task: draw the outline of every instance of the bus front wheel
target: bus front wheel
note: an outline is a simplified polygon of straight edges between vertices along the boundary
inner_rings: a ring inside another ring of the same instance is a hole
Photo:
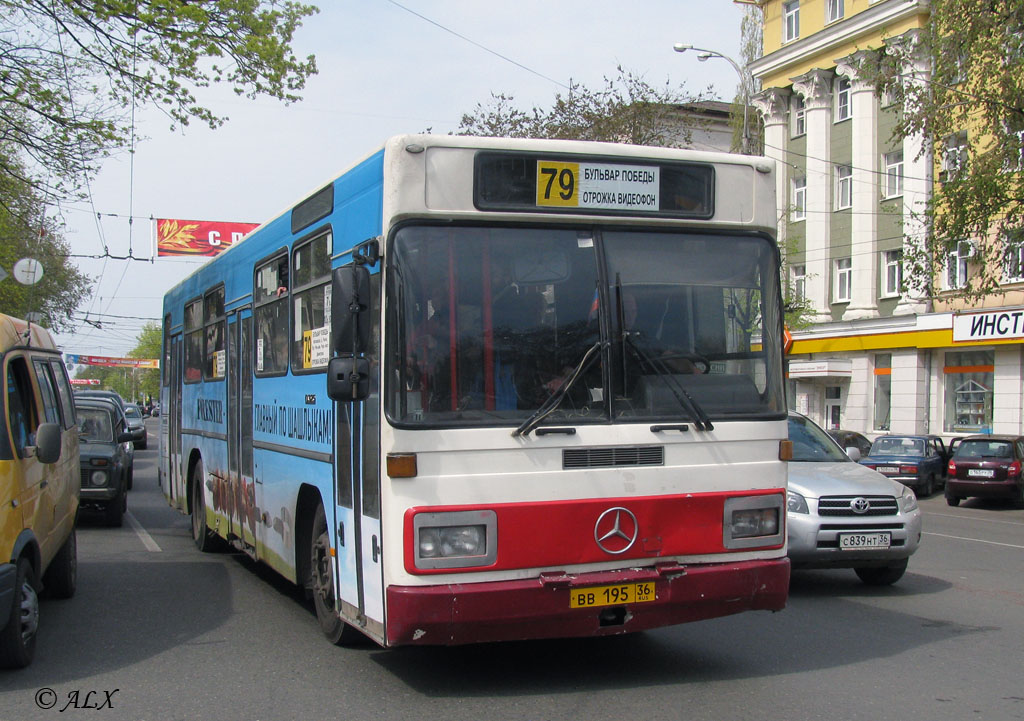
[[[329,537],[324,507],[321,503],[317,508],[311,530],[310,545],[310,585],[317,617],[321,630],[326,638],[333,644],[340,645],[347,644],[360,640],[362,635],[339,616],[335,609],[336,604],[333,568]]]

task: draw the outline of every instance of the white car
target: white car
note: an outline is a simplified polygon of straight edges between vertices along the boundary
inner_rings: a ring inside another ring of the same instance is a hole
[[[789,486],[787,506],[788,554],[793,568],[852,568],[863,582],[870,585],[891,585],[904,575],[910,556],[917,550],[921,537],[921,512],[912,489],[858,463],[844,452],[827,433],[803,415],[791,413],[789,417],[789,437],[793,444],[793,457],[789,464]]]

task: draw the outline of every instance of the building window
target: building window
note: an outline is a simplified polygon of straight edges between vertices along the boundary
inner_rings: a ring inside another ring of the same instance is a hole
[[[791,275],[794,301],[803,301],[806,297],[806,265],[795,265],[791,267]]]
[[[968,270],[968,260],[972,257],[974,252],[973,245],[968,241],[959,241],[947,257],[946,280],[946,289],[951,290],[963,288],[967,284]]]
[[[879,431],[889,431],[891,427],[891,377],[892,353],[880,353],[874,355],[874,400],[873,429]]]
[[[827,0],[826,7],[826,23],[834,22],[843,18],[844,16],[844,0]]]
[[[845,78],[839,78],[836,82],[836,88],[835,93],[836,97],[835,120],[837,122],[843,121],[848,119],[852,116],[851,105],[851,84],[849,79]]]
[[[799,37],[799,0],[792,0],[783,4],[783,43],[795,40]]]
[[[1024,229],[1015,229],[1004,232],[1003,240],[1004,282],[1017,282],[1024,281]]]
[[[792,182],[793,186],[793,194],[792,201],[793,207],[791,220],[797,221],[806,219],[806,177],[794,178]]]
[[[895,297],[901,294],[903,279],[902,250],[883,251],[883,270],[884,274],[883,287],[883,297]]]
[[[903,195],[904,162],[902,149],[884,155],[885,181],[885,190],[884,197],[889,199]]]
[[[942,154],[942,168],[940,172],[940,182],[946,182],[953,181],[966,170],[968,159],[967,134],[965,130],[945,138]]]
[[[834,302],[849,302],[851,299],[852,263],[850,258],[842,258],[835,261],[835,293]]]
[[[841,400],[842,392],[840,386],[826,386],[824,390],[825,404],[825,425],[827,430],[837,430],[841,428]]]
[[[792,125],[792,136],[795,137],[801,136],[806,134],[806,104],[802,96],[798,94],[793,94],[791,100],[791,106],[790,106]]]
[[[994,353],[990,351],[972,351],[968,352],[950,352],[945,354],[944,370],[944,431],[949,432],[992,432],[992,408],[994,369]]]
[[[842,165],[835,168],[836,198],[836,210],[849,209],[852,205],[852,166],[846,165]]]

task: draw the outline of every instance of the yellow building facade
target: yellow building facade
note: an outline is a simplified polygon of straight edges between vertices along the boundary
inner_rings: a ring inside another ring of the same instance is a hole
[[[779,235],[791,287],[812,303],[815,324],[795,333],[789,359],[790,405],[828,427],[855,430],[873,437],[883,433],[937,433],[949,438],[977,432],[1024,433],[1022,382],[1024,375],[1024,279],[1007,279],[1004,292],[977,308],[965,308],[948,299],[972,269],[972,244],[962,243],[937,281],[938,296],[930,299],[902,289],[904,249],[925,237],[921,219],[937,175],[935,153],[920,138],[894,139],[897,109],[857,72],[862,58],[896,41],[911,41],[928,21],[928,2],[921,0],[763,0],[763,55],[748,67],[763,89],[754,100],[764,122],[765,155],[778,160]],[[928,60],[923,56],[904,72],[928,77]]]

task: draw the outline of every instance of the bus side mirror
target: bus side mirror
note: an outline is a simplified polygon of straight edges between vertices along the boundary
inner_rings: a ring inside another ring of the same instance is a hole
[[[332,301],[331,338],[333,351],[341,354],[356,355],[365,352],[369,342],[369,329],[370,281],[368,269],[363,266],[351,264],[334,270],[332,278]]]
[[[327,372],[327,394],[333,400],[339,402],[352,402],[364,400],[369,396],[369,361],[365,358],[343,357],[334,357],[329,362]]]

